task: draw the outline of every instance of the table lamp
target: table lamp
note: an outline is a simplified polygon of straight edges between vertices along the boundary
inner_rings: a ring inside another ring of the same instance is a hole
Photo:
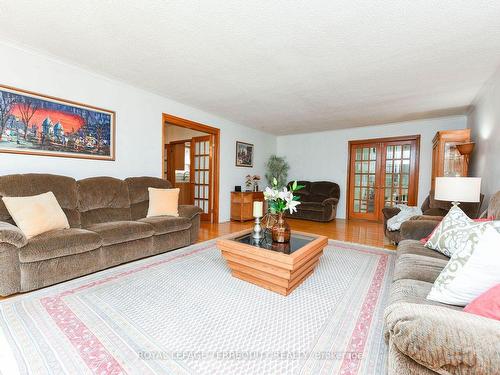
[[[435,199],[442,201],[451,201],[453,205],[457,205],[461,202],[480,202],[480,195],[481,177],[436,177],[435,186]]]

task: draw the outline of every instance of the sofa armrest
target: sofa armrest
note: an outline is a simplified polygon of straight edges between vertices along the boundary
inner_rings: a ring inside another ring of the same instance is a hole
[[[179,216],[191,219],[202,212],[203,210],[200,208],[196,206],[192,205],[179,205],[178,208]]]
[[[395,303],[386,308],[385,313],[386,330],[385,334],[386,340],[396,347],[401,353],[418,363],[440,374],[500,374],[500,321],[495,320],[440,306],[426,305],[407,303]]]
[[[195,243],[198,239],[200,227],[200,215],[203,211],[202,209],[196,206],[192,205],[179,205],[178,210],[179,216],[187,218],[191,221],[192,225],[190,229],[190,242],[191,244]]]
[[[401,211],[399,208],[391,207],[385,207],[382,209],[383,217],[384,215],[384,220],[386,221],[391,218],[395,216]]]
[[[18,227],[13,225],[9,223],[0,221],[0,242],[7,243],[14,246],[18,248],[22,247],[26,245],[28,241],[26,237],[22,231]]]
[[[399,208],[391,207],[386,207],[382,208],[384,230],[387,236],[388,229],[387,231],[387,222],[390,218],[395,216],[396,215],[401,211]]]
[[[430,195],[428,195],[422,204],[421,207],[422,212],[424,212],[430,209]]]
[[[324,206],[330,205],[337,206],[339,199],[337,198],[326,198],[322,203],[323,207]]]
[[[401,241],[406,239],[419,240],[424,238],[430,235],[435,228],[439,223],[439,221],[433,220],[409,220],[402,223],[400,229],[401,237]]]

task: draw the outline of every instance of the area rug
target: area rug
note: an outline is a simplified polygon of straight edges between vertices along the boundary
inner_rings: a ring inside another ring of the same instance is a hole
[[[0,373],[5,374],[287,374],[385,374],[387,351],[383,338],[383,313],[393,272],[394,253],[386,250],[335,241],[330,241],[314,273],[289,296],[285,297],[232,277],[214,241],[210,241],[94,274],[55,286],[5,300],[0,303]]]

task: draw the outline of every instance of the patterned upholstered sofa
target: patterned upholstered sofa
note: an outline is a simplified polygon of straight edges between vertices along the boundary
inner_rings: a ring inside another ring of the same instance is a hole
[[[77,181],[69,177],[45,174],[19,174],[0,177],[0,196],[29,196],[52,191],[66,215],[70,224],[71,229],[55,230],[38,235],[28,240],[14,223],[1,199],[0,202],[0,295],[5,296],[19,292],[24,292],[40,288],[94,272],[123,263],[161,253],[192,244],[197,240],[201,210],[194,206],[179,206],[179,217],[166,216],[146,218],[148,207],[148,187],[163,188],[171,187],[170,182],[158,178],[148,177],[134,177],[123,180],[110,177],[96,177]]]
[[[389,375],[430,374],[500,374],[500,321],[495,320],[463,312],[463,308],[430,301],[425,299],[434,282],[450,258],[438,252],[425,247],[417,240],[431,232],[437,223],[428,226],[426,234],[410,228],[417,223],[406,222],[407,228],[402,227],[403,235],[417,234],[418,238],[402,240],[398,246],[394,277],[390,292],[389,303],[385,311],[385,337],[389,347]],[[491,198],[487,216],[500,219],[500,191]]]

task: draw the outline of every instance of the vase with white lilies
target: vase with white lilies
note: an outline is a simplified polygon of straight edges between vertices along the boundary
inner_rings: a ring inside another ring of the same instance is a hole
[[[272,185],[271,187],[266,187],[264,193],[264,197],[267,202],[270,213],[277,215],[277,219],[272,228],[272,237],[273,241],[282,243],[289,242],[290,238],[290,227],[284,218],[284,214],[287,210],[292,214],[297,211],[297,207],[300,203],[298,195],[294,195],[295,192],[303,188],[303,186],[299,185],[296,181],[288,187],[284,187],[280,190],[278,187],[278,182],[276,178],[273,178]]]

